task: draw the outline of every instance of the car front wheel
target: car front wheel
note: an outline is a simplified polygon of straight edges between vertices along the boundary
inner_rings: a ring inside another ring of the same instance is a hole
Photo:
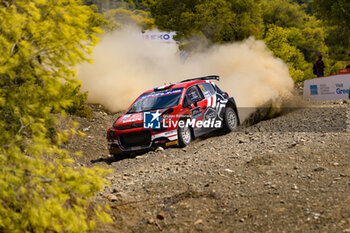
[[[178,143],[180,147],[185,147],[191,143],[192,137],[191,128],[187,125],[186,124],[187,121],[184,119],[182,119],[180,120],[178,125],[185,125],[182,127],[178,127]],[[183,123],[179,123],[181,122],[183,122]]]

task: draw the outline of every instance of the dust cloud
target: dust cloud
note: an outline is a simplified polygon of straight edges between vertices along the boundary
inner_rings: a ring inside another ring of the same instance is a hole
[[[169,83],[175,83],[188,78],[216,74],[222,78],[218,83],[219,87],[234,97],[239,108],[250,109],[260,107],[267,103],[279,106],[285,98],[291,96],[293,88],[293,82],[289,74],[287,65],[282,60],[275,58],[262,41],[250,38],[245,41],[222,45],[216,45],[199,52],[191,53],[184,62],[180,57],[180,53],[176,44],[163,43],[145,40],[140,35],[140,30],[129,27],[104,36],[92,55],[93,64],[85,63],[78,67],[78,78],[82,80],[82,90],[89,92],[88,102],[102,104],[109,110],[113,112],[124,110],[144,91]],[[245,119],[250,112],[240,113],[241,120]]]

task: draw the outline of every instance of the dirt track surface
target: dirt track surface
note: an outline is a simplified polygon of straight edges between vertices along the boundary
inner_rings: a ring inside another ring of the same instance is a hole
[[[260,122],[252,126],[242,127],[237,131],[226,135],[216,135],[196,140],[184,149],[174,148],[127,157],[113,158],[108,155],[105,133],[108,126],[112,124],[117,115],[109,115],[95,106],[94,118],[90,120],[73,118],[80,123],[80,129],[88,135],[84,139],[76,138],[66,147],[72,151],[83,150],[84,156],[76,161],[81,166],[100,166],[113,169],[114,173],[109,176],[111,184],[95,197],[97,202],[104,202],[110,206],[114,221],[111,225],[101,224],[95,232],[320,232],[350,232],[350,128],[349,124],[350,114],[350,104],[346,101],[332,101],[314,104],[308,107],[294,110],[272,119]]]

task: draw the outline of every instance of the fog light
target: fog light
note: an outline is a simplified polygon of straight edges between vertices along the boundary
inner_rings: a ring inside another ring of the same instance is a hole
[[[115,138],[116,137],[116,133],[112,130],[110,130],[109,133],[109,138]]]

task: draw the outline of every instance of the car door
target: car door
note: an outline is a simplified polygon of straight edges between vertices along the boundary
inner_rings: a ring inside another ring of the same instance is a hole
[[[204,101],[203,102],[207,105],[204,107],[202,107],[203,111],[203,121],[209,121],[210,123],[214,123],[213,121],[217,120],[218,119],[217,104],[216,92],[213,87],[210,83],[200,83],[202,84],[198,84],[198,86],[204,97]],[[207,124],[211,127],[205,127],[205,132],[215,130],[215,124]]]
[[[194,85],[187,88],[184,100],[183,106],[189,108],[190,110],[191,119],[196,123],[198,122],[196,121],[203,121],[203,114],[207,107],[207,103],[202,92],[199,88],[198,85]],[[194,127],[193,129],[196,137],[201,135],[205,133],[206,129],[203,127]]]

